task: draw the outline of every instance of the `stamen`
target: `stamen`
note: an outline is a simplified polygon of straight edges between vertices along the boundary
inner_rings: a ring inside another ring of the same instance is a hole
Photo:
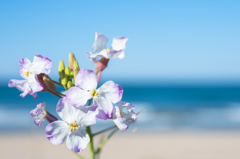
[[[29,71],[25,71],[27,72],[24,72],[24,75],[28,76],[29,75]]]
[[[77,130],[78,126],[76,122],[73,122],[69,124],[71,132]]]
[[[91,94],[92,96],[93,97],[98,95],[98,92],[94,89]]]
[[[107,53],[111,52],[110,51],[109,47],[107,50]]]

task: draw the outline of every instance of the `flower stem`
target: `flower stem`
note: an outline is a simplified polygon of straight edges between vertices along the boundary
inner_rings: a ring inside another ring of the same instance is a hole
[[[57,91],[55,92],[58,94],[63,96],[67,96],[66,95],[61,93]]]
[[[49,89],[47,89],[47,91],[56,96],[60,98],[63,98],[61,96],[53,92]]]
[[[60,83],[53,80],[52,80],[54,83],[59,85],[62,86]]]
[[[92,136],[95,136],[105,132],[113,129],[117,127],[116,125],[114,126],[113,126],[109,128],[103,130],[96,133],[92,134]]]
[[[89,145],[90,153],[90,157],[91,159],[95,159],[95,155],[93,141],[93,137],[90,126],[88,126],[87,125],[86,130],[89,135],[90,139]]]

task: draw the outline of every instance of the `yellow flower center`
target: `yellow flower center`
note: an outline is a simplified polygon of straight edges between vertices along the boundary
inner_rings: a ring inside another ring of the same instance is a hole
[[[111,52],[110,51],[109,47],[107,50],[107,53]]]
[[[98,95],[98,92],[94,89],[91,94],[93,97]]]
[[[29,75],[29,71],[25,71],[27,72],[24,72],[24,75],[28,76]]]
[[[73,122],[69,124],[71,132],[74,131],[78,128],[78,126],[76,122]]]

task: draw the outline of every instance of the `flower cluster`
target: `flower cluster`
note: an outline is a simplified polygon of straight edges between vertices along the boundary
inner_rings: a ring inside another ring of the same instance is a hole
[[[38,98],[37,93],[41,91],[45,92],[47,91],[60,98],[60,99],[56,106],[56,112],[62,120],[59,120],[47,111],[45,102],[38,104],[36,108],[31,111],[30,114],[34,119],[34,123],[38,126],[43,126],[44,118],[50,123],[45,128],[46,136],[50,142],[56,145],[60,145],[66,141],[66,145],[68,148],[76,153],[81,151],[86,148],[89,142],[92,144],[94,134],[90,131],[90,126],[96,124],[96,118],[104,120],[108,119],[113,121],[120,131],[125,131],[129,127],[130,123],[135,122],[138,118],[136,114],[132,109],[136,108],[129,103],[121,101],[123,93],[122,87],[112,81],[105,82],[102,86],[98,87],[101,76],[101,72],[106,68],[109,60],[117,57],[123,59],[126,46],[127,38],[122,36],[114,38],[110,48],[105,47],[109,39],[103,35],[96,32],[95,37],[95,41],[92,47],[92,51],[86,54],[88,58],[95,62],[96,66],[95,71],[87,69],[80,69],[77,61],[73,53],[69,53],[69,67],[64,65],[64,61],[60,61],[58,70],[60,78],[58,82],[51,79],[48,75],[49,75],[52,64],[51,60],[44,56],[40,55],[35,55],[32,64],[28,58],[23,58],[19,60],[20,64],[20,74],[25,80],[17,80],[13,79],[9,81],[9,87],[15,87],[22,92],[19,96],[24,97],[28,94],[32,95],[34,98]],[[66,93],[61,93],[56,90],[55,83],[66,89]]]

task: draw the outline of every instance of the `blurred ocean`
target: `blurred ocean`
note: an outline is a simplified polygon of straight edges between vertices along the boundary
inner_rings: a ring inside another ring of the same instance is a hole
[[[186,86],[159,86],[155,87],[139,86],[136,85],[132,86],[123,86],[124,91],[122,100],[132,103],[136,107],[135,112],[139,111],[143,108],[147,109],[139,115],[139,119],[132,128],[155,131],[156,130],[173,130],[178,129],[182,130],[189,129],[240,129],[240,86],[200,86],[196,85]],[[38,93],[39,98],[35,100],[32,96],[28,95],[24,98],[19,97],[20,93],[16,88],[9,88],[6,86],[1,86],[0,99],[0,131],[17,130],[41,130],[45,127],[40,128],[35,125],[32,118],[29,114],[31,110],[35,108],[38,103],[45,102],[47,103],[46,109],[51,113],[59,118],[54,110],[59,99],[51,94],[42,92]],[[106,128],[114,124],[111,120],[103,121],[98,120],[97,122],[96,129]]]

